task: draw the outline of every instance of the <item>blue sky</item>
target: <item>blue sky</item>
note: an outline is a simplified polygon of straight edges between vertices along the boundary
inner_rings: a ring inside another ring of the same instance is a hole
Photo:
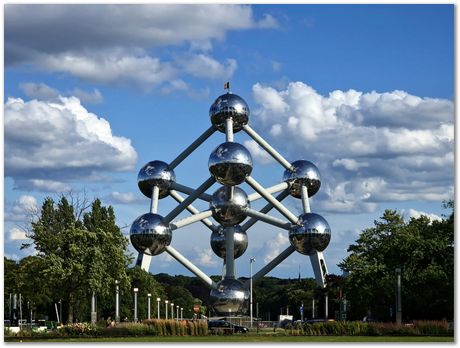
[[[4,110],[5,142],[5,195],[4,254],[17,260],[31,252],[18,250],[25,237],[21,228],[29,210],[39,207],[44,198],[71,189],[78,192],[85,189],[90,198],[97,197],[114,206],[119,225],[126,226],[149,209],[149,202],[137,189],[137,172],[148,161],[157,159],[169,162],[209,126],[208,110],[213,101],[223,92],[223,83],[231,80],[232,90],[247,101],[251,110],[250,124],[290,161],[306,159],[316,163],[322,175],[322,189],[311,201],[311,210],[324,216],[332,227],[332,241],[325,254],[330,273],[339,273],[337,263],[347,255],[346,250],[363,228],[370,227],[386,208],[396,209],[408,217],[425,213],[435,218],[443,215],[442,200],[453,198],[454,172],[454,8],[449,5],[150,5],[98,5],[6,5],[5,10],[5,91]],[[259,268],[289,244],[286,232],[259,222],[249,232],[249,249],[236,263],[238,275],[248,276],[250,257],[255,257]],[[196,224],[174,232],[172,245],[209,274],[220,274],[222,262],[209,248],[209,231]],[[210,152],[224,139],[224,134],[217,133],[176,169],[177,182],[197,188],[208,176],[207,163]],[[252,175],[266,187],[281,182],[283,169],[272,161],[240,131],[234,138],[249,148],[256,164]],[[301,276],[312,276],[309,258],[295,253],[269,274],[282,277],[297,277],[300,264]],[[162,255],[154,258],[150,269],[151,273],[190,274],[181,265]],[[175,205],[171,198],[160,200],[159,212],[165,216]],[[300,211],[300,201],[289,197],[285,204],[297,215]],[[198,201],[196,205],[201,211],[208,208]]]

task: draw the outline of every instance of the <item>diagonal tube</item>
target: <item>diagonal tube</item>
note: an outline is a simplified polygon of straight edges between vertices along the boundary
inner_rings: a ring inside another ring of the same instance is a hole
[[[175,182],[173,182],[171,186],[171,190],[175,190],[186,194],[189,195],[196,191],[194,189],[184,185],[179,184]],[[204,193],[203,193],[198,196],[199,199],[209,202],[211,200],[212,196],[208,194]]]
[[[182,203],[185,199],[176,191],[172,190],[170,190],[170,194],[172,198],[176,200],[178,203]],[[218,227],[212,223],[212,221],[206,218],[201,220],[200,221],[213,231],[217,231]],[[193,214],[198,214],[199,210],[194,207],[194,206],[190,204],[186,209]]]
[[[264,198],[273,205],[275,209],[276,209],[290,221],[295,224],[298,222],[298,218],[292,213],[283,205],[264,189],[255,179],[250,176],[246,176],[246,182],[257,192]]]
[[[170,228],[171,230],[175,230],[186,226],[209,217],[213,215],[211,210],[205,210],[207,211],[200,212],[196,214],[192,215],[180,220],[175,221],[170,223]]]
[[[198,198],[198,196],[204,192],[216,182],[215,178],[211,176],[189,196],[174,209],[164,218],[164,223],[168,224],[175,218],[184,210],[196,199]]]
[[[284,167],[289,170],[291,169],[291,164],[280,154],[270,145],[258,134],[248,125],[244,125],[246,126],[243,126],[243,130],[254,140],[277,161]]]
[[[263,277],[267,274],[274,268],[277,266],[295,251],[295,248],[291,245],[290,244],[287,248],[271,261],[260,270],[252,277],[253,281],[253,282],[257,281]],[[249,288],[250,286],[250,279],[244,282],[244,286],[245,288]]]
[[[249,208],[244,211],[247,215],[259,220],[286,230],[290,230],[291,228],[291,223],[282,220],[271,216]]]
[[[173,169],[178,165],[197,148],[213,134],[216,130],[213,125],[211,126],[191,144],[180,154],[169,164],[169,168]]]
[[[198,277],[209,286],[212,288],[216,288],[217,284],[208,276],[186,258],[184,256],[171,246],[166,246],[165,251],[179,262]]]
[[[289,184],[285,182],[283,182],[265,189],[266,191],[267,192],[271,194],[276,193],[283,190],[287,189],[289,186]],[[251,202],[259,199],[263,197],[258,193],[256,192],[254,193],[253,193],[248,196],[248,200]]]
[[[251,218],[244,224],[242,226],[243,231],[246,231],[256,223],[259,220],[255,218]],[[289,195],[289,190],[286,189],[276,196],[275,199],[280,202]],[[269,212],[273,207],[274,206],[270,203],[269,203],[261,209],[260,212],[265,214]]]
[[[310,213],[311,211],[310,206],[308,193],[308,189],[306,185],[302,185],[301,188],[301,192],[302,204],[304,212],[305,213]]]

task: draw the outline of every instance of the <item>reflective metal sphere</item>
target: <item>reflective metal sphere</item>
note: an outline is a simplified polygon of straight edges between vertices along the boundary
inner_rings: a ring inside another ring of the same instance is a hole
[[[223,186],[213,193],[210,203],[210,208],[212,211],[212,215],[214,219],[224,226],[233,226],[238,224],[246,218],[245,210],[251,206],[247,195],[240,187],[234,187],[233,195],[232,199],[229,199],[227,187]]]
[[[249,294],[249,290],[245,289],[242,283],[236,279],[226,278],[217,284],[217,288],[210,291],[210,302],[217,316],[240,315],[247,313]]]
[[[161,161],[155,160],[148,163],[141,168],[138,175],[138,185],[140,190],[143,194],[149,198],[151,198],[153,188],[155,185],[159,187],[159,198],[163,198],[168,196],[171,185],[176,179],[174,171],[170,169],[167,163]]]
[[[323,217],[314,213],[306,213],[299,216],[300,225],[291,225],[293,226],[289,233],[289,240],[296,250],[301,253],[307,255],[311,254],[316,251],[324,251],[330,242],[331,234],[331,230],[329,225]]]
[[[237,95],[230,93],[226,93],[226,94],[219,96],[211,106],[209,113],[211,119],[211,123],[220,131],[225,133],[226,129],[226,119],[232,116],[233,122],[233,130],[235,133],[242,129],[242,127],[248,123],[250,111],[248,106],[244,99]]]
[[[236,185],[241,184],[252,171],[253,162],[250,152],[241,144],[233,142],[226,142],[221,144],[211,153],[208,164],[209,171],[215,178],[218,182],[224,185]]]
[[[290,184],[290,193],[293,197],[297,198],[301,198],[301,187],[304,183],[307,187],[308,191],[308,196],[310,197],[317,193],[321,185],[321,181],[319,171],[317,167],[312,163],[308,161],[304,160],[300,160],[292,162],[292,170],[285,170],[283,180],[284,181]]]
[[[226,230],[230,229],[234,229],[234,257],[235,259],[243,255],[246,250],[248,246],[248,241],[247,232],[243,231],[240,225],[235,226],[227,227],[220,226],[217,231],[212,232],[210,240],[211,247],[215,254],[221,258],[225,259],[226,255],[226,240],[225,236]]]
[[[130,239],[133,246],[138,252],[153,256],[162,253],[170,243],[172,238],[172,233],[168,225],[165,224],[161,215],[151,213],[147,213],[138,217],[133,223],[130,230]]]

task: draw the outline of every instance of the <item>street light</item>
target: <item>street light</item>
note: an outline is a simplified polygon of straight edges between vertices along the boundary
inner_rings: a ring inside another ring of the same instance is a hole
[[[160,302],[161,300],[158,296],[157,301],[157,318],[159,321],[160,317]]]
[[[174,303],[171,303],[171,318],[173,321],[174,317]]]
[[[151,319],[151,293],[148,293],[147,297],[148,295],[148,319]]]
[[[182,322],[183,318],[183,307],[180,308],[181,313],[180,317]]]
[[[176,321],[180,320],[179,319],[179,305],[176,305]]]
[[[400,325],[402,322],[401,293],[401,268],[397,267],[395,270],[397,280],[396,287],[397,287],[396,292],[396,323]]]
[[[119,310],[119,281],[117,280],[115,280],[115,321],[118,322],[120,321]]]
[[[251,329],[253,326],[253,280],[252,269],[252,265],[255,261],[255,258],[250,258],[250,298],[250,323]]]
[[[139,289],[137,288],[135,288],[133,289],[134,293],[134,322],[137,322],[138,321],[137,310],[137,297],[138,291]]]
[[[168,317],[168,305],[169,301],[167,300],[165,300],[165,318],[167,321]]]

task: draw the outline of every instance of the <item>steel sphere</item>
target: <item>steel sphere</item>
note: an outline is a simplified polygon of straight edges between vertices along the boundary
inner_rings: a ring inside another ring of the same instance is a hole
[[[299,160],[292,162],[291,170],[285,170],[283,178],[283,182],[284,181],[291,185],[289,189],[291,196],[297,198],[301,198],[301,186],[306,184],[308,191],[308,196],[310,197],[317,193],[321,185],[321,181],[319,171],[317,167],[312,163],[308,161],[304,160]]]
[[[211,247],[215,254],[221,258],[225,259],[226,255],[226,241],[225,234],[228,229],[233,229],[234,235],[234,259],[238,258],[243,255],[246,250],[248,246],[248,241],[247,232],[243,231],[240,225],[236,225],[228,227],[220,226],[218,230],[212,232],[210,239],[210,243]]]
[[[162,253],[170,243],[172,238],[172,233],[168,225],[165,224],[161,215],[151,213],[147,213],[138,217],[133,223],[130,230],[130,239],[133,246],[138,252],[153,256]]]
[[[229,191],[230,187],[223,186],[216,190],[211,197],[210,206],[213,218],[225,227],[237,225],[246,218],[245,210],[251,206],[247,195],[240,187],[233,187],[233,196],[230,200]]]
[[[212,289],[210,293],[210,300],[211,304],[217,316],[242,315],[247,312],[249,292],[240,281],[232,278],[225,278],[218,283],[216,289]]]
[[[232,116],[233,122],[233,132],[237,132],[242,129],[244,125],[248,124],[248,122],[250,111],[248,106],[244,99],[237,95],[229,92],[218,97],[211,106],[209,112],[211,123],[220,131],[226,133],[226,119]]]
[[[159,191],[159,198],[163,198],[168,196],[170,188],[172,184],[176,179],[174,171],[171,169],[167,163],[161,161],[155,160],[148,163],[141,168],[138,174],[138,186],[140,190],[143,194],[149,198],[152,196],[152,191],[154,186],[158,186],[160,190]]]
[[[293,226],[289,233],[289,238],[290,242],[298,252],[306,255],[310,255],[316,251],[321,251],[325,250],[329,243],[331,238],[331,230],[327,221],[320,215],[313,213],[304,213],[299,218],[299,224]]]
[[[221,144],[211,153],[208,164],[209,171],[215,178],[218,182],[224,185],[240,185],[252,171],[253,165],[251,154],[243,145],[233,142],[226,142]]]

